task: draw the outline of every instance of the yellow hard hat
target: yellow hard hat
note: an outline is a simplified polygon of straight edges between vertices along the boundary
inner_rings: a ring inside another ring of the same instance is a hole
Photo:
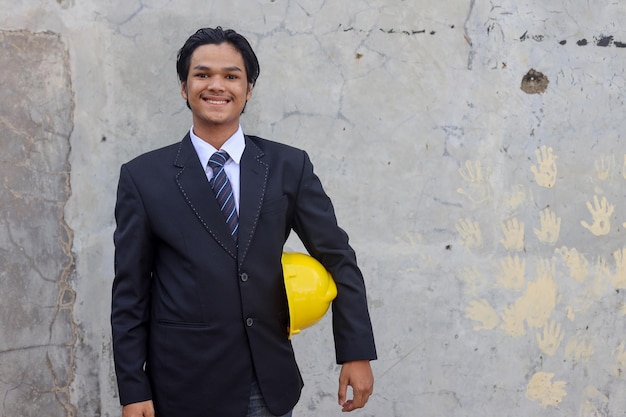
[[[282,256],[282,263],[284,279],[289,311],[289,320],[288,333],[289,337],[317,323],[324,315],[328,309],[331,302],[337,295],[337,288],[329,272],[315,259],[308,255],[301,253],[289,253],[285,252]]]

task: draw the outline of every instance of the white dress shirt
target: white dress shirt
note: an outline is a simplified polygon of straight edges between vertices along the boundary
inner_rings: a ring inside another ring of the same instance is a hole
[[[233,192],[237,212],[239,212],[240,190],[240,161],[245,148],[245,140],[241,125],[238,129],[222,146],[221,149],[228,153],[230,157],[227,161],[224,167],[225,172],[231,184]],[[211,145],[194,134],[193,125],[190,130],[190,138],[201,163],[205,170],[208,180],[211,180],[213,176],[212,168],[208,167],[208,162],[212,154],[218,151]]]

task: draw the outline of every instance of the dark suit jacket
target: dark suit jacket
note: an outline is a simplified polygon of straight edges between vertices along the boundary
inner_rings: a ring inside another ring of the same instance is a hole
[[[291,230],[296,232],[309,252],[330,271],[338,286],[338,295],[333,304],[333,326],[338,363],[376,357],[363,280],[346,234],[337,225],[333,208],[304,151],[256,137],[245,136],[246,145],[240,165],[239,247],[232,239],[188,134],[180,143],[147,153],[122,166],[115,211],[117,226],[115,233],[115,277],[113,285],[112,320],[114,355],[121,404],[153,399],[158,417],[229,417],[246,416],[251,382],[254,371],[268,408],[279,416],[294,407],[300,396],[302,381],[287,334],[288,315],[281,263],[283,246]]]

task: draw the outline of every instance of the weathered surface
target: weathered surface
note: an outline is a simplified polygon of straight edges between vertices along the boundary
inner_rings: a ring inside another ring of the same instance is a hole
[[[59,33],[28,35],[34,39],[55,39],[48,51],[29,61],[28,46],[1,68],[16,98],[0,103],[13,115],[2,124],[3,198],[2,330],[0,378],[5,416],[45,414],[52,417],[67,415],[74,406],[79,416],[119,416],[109,336],[110,287],[113,273],[113,209],[119,164],[142,152],[179,140],[189,127],[191,117],[179,93],[174,63],[177,49],[197,27],[219,24],[241,30],[250,39],[261,61],[261,74],[243,119],[245,131],[307,149],[359,256],[365,275],[380,357],[374,364],[377,381],[374,397],[360,415],[381,417],[456,416],[621,416],[626,408],[626,339],[622,334],[626,317],[626,214],[626,158],[624,99],[626,84],[626,3],[615,1],[556,1],[298,0],[167,1],[0,0],[0,29]],[[306,384],[297,412],[298,417],[341,415],[336,403],[336,373],[328,318],[293,339]],[[67,152],[71,130],[71,196],[68,201]],[[26,59],[29,71],[6,71]],[[69,93],[68,64],[71,69],[75,111]],[[33,159],[45,159],[46,169],[35,170]],[[44,206],[55,214],[31,216]],[[63,402],[71,381],[70,405]],[[73,275],[70,243],[77,262]],[[63,222],[64,218],[74,232],[73,241]],[[34,76],[39,67],[56,68]],[[288,249],[301,248],[294,238]],[[14,128],[21,119],[27,127]]]
[[[73,256],[71,252],[72,234],[64,219],[64,208],[70,194],[69,181],[69,139],[72,129],[73,108],[68,56],[58,36],[50,33],[0,32],[0,85],[3,91],[0,106],[0,177],[2,181],[0,192],[1,215],[0,252],[0,335],[0,416],[74,416],[75,409],[70,400],[70,387],[74,374],[74,355],[77,338],[73,317],[75,295],[70,282],[74,272]]]

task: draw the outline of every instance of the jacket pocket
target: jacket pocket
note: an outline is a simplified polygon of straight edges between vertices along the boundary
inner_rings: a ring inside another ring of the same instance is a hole
[[[205,323],[201,323],[183,322],[163,320],[157,320],[157,324],[161,326],[185,329],[206,329],[210,328],[209,324]]]

